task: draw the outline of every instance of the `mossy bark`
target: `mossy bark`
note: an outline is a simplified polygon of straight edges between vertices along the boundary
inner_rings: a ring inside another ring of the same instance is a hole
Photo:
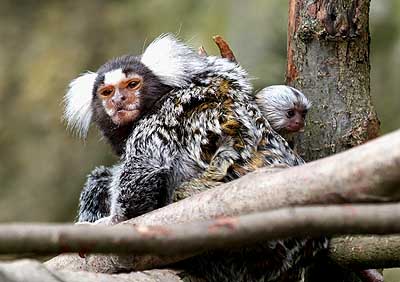
[[[295,147],[299,154],[307,161],[318,159],[340,152],[363,143],[379,135],[379,120],[371,102],[370,91],[370,72],[369,49],[370,45],[369,24],[369,12],[370,0],[289,0],[288,55],[286,78],[287,83],[303,91],[312,102],[313,106],[308,116],[306,129],[305,133],[297,137],[295,141]],[[360,281],[355,274],[328,263],[320,264],[307,272],[306,282],[323,281],[337,281],[356,282]]]
[[[298,138],[296,147],[299,153],[307,160],[315,160],[351,148],[377,136],[379,131],[379,121],[371,102],[370,92],[369,33],[369,0],[290,0],[289,17],[287,83],[302,90],[309,97],[313,104],[312,110],[308,116],[306,132]]]

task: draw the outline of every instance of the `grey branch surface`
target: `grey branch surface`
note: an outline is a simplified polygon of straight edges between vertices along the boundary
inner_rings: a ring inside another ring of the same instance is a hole
[[[293,237],[345,234],[391,234],[400,233],[400,204],[366,204],[285,208],[235,217],[228,217],[202,222],[165,226],[147,226],[126,224],[113,227],[97,226],[4,224],[0,226],[0,253],[19,253],[52,254],[62,252],[96,253],[141,254],[150,254],[170,256],[189,254],[219,248],[229,248],[241,246],[266,240],[272,240]]]
[[[61,270],[57,271],[46,266],[39,262],[31,260],[22,260],[9,263],[0,263],[0,275],[1,281],[8,282],[22,281],[39,282],[89,282],[93,281],[100,282],[104,281],[111,282],[119,282],[134,281],[138,282],[175,281],[182,281],[179,276],[179,271],[168,269],[160,270],[156,269],[152,270],[119,274],[106,274],[78,271],[69,271]],[[361,236],[353,237],[347,236],[335,238],[331,241],[330,257],[347,266],[354,266],[362,268],[379,267],[399,266],[400,262],[400,257],[398,251],[400,248],[400,236]]]
[[[126,224],[112,227],[101,226],[71,225],[48,225],[4,224],[0,225],[0,253],[22,253],[51,254],[63,252],[136,254],[152,254],[170,256],[194,253],[219,248],[230,248],[258,242],[264,240],[272,240],[293,237],[344,234],[391,234],[400,233],[400,203],[394,204],[351,204],[331,206],[318,206],[285,208],[235,217],[225,217],[209,221],[165,226],[147,226]]]
[[[394,201],[400,199],[400,133],[400,129],[394,132],[342,153],[297,167],[290,168],[271,173],[263,173],[262,170],[245,176],[239,179],[186,199],[139,217],[129,220],[129,224],[144,225],[167,225],[212,219],[224,216],[233,216],[297,205],[328,204],[334,204],[348,202]],[[138,270],[155,268],[181,260],[184,257],[134,256],[115,256],[93,255],[87,256],[83,259],[76,255],[61,255],[47,262],[47,266],[57,269],[80,270],[99,272],[116,272],[122,270]]]

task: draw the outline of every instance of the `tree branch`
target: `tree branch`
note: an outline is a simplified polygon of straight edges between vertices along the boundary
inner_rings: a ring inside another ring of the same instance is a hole
[[[112,227],[103,226],[67,225],[46,225],[4,224],[0,225],[0,254],[21,253],[50,254],[62,252],[76,252],[130,254],[150,254],[170,256],[190,254],[220,248],[232,248],[267,240],[273,240],[291,237],[300,237],[341,234],[389,234],[400,233],[400,222],[398,218],[400,211],[400,204],[385,204],[381,205],[363,204],[357,205],[320,206],[291,208],[287,208],[235,217],[228,217],[202,222],[191,223],[169,226],[146,226],[125,224]]]
[[[400,236],[396,235],[391,236],[352,236],[338,237],[331,240],[331,247],[329,251],[329,256],[339,264],[348,267],[363,269],[372,268],[385,268],[400,267],[400,256],[399,252],[400,248]]]
[[[76,272],[70,271],[57,271],[50,269],[39,262],[31,260],[20,260],[9,263],[9,262],[0,263],[0,276],[4,282],[27,281],[32,281],[51,282],[55,281],[66,282],[72,282],[79,281],[83,282],[96,281],[100,282],[104,281],[111,282],[135,281],[139,282],[166,281],[182,281],[179,276],[179,271],[167,269],[161,270],[153,270],[127,273],[115,275],[94,273],[81,271]],[[348,266],[350,261],[358,263],[352,265],[358,267],[367,261],[366,267],[373,265],[377,262],[380,267],[395,266],[400,264],[400,255],[395,255],[395,250],[399,250],[400,244],[400,236],[346,237],[332,239],[330,256],[333,258],[340,256],[340,262]],[[391,253],[391,260],[388,265],[386,260],[379,260],[383,257],[389,257],[385,250],[394,250]],[[361,251],[362,257],[365,261],[357,261]],[[353,252],[359,249],[359,252]]]
[[[144,225],[167,225],[216,218],[220,216],[232,216],[296,205],[325,204],[331,204],[347,202],[363,202],[397,200],[400,198],[400,192],[398,188],[400,184],[400,130],[392,133],[345,152],[300,166],[281,170],[277,172],[265,174],[259,171],[245,176],[239,179],[144,215],[127,221],[133,224]],[[174,262],[182,258],[146,256],[89,256],[84,260],[71,256],[62,256],[53,259],[47,263],[51,267],[75,270],[85,270],[105,272],[113,272],[121,269],[148,269]]]

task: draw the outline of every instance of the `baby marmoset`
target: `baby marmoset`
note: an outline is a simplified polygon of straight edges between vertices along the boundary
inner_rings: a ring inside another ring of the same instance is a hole
[[[292,87],[284,85],[273,85],[264,88],[255,94],[256,102],[263,115],[267,120],[273,129],[286,139],[292,149],[294,148],[293,137],[298,133],[304,131],[305,121],[307,113],[311,106],[311,103],[303,93]],[[209,165],[201,180],[199,179],[186,183],[176,189],[174,197],[174,200],[180,200],[205,190],[214,186],[211,181],[219,181],[225,177],[231,163],[219,160],[212,160]],[[226,152],[229,152],[229,148],[225,148]],[[224,53],[221,50],[221,55]],[[204,53],[199,54],[204,55]]]
[[[120,162],[111,168],[100,167],[91,173],[80,196],[79,222],[100,220],[104,222],[114,223],[146,213],[172,202],[175,189],[185,182],[201,179],[211,164],[227,164],[225,173],[219,180],[225,182],[239,177],[260,167],[276,164],[292,166],[304,163],[302,159],[290,149],[285,140],[270,127],[257,106],[247,74],[239,65],[222,58],[201,56],[170,34],[159,38],[149,45],[141,56],[124,56],[109,61],[99,68],[97,72],[84,74],[73,81],[67,94],[65,116],[70,125],[85,135],[91,122],[95,122],[117,151],[121,143],[125,143]],[[259,281],[277,281],[286,272],[301,273],[302,261],[309,239],[289,239],[265,243],[257,248],[257,258],[264,262],[266,258],[263,254],[272,254],[279,251],[279,255],[256,268],[242,259],[231,261],[216,260],[215,256],[224,256],[223,252],[212,253],[213,260],[196,261],[198,265],[206,266],[210,271],[204,274],[212,281]],[[326,243],[322,241],[316,241],[312,253]],[[194,266],[190,271],[194,273],[202,268]]]
[[[301,131],[304,129],[306,116],[311,106],[311,104],[305,95],[298,90],[292,87],[284,85],[275,85],[264,88],[256,93],[256,102],[262,112],[270,124],[272,128],[283,136]]]
[[[262,89],[256,93],[256,103],[260,108],[264,116],[268,121],[273,129],[283,136],[293,148],[293,138],[296,133],[302,132],[304,128],[306,115],[311,106],[311,104],[303,93],[292,87],[284,85],[273,85]],[[233,62],[237,63],[237,60],[228,43],[220,36],[216,34],[213,39],[219,50],[222,58],[225,58]],[[203,56],[207,56],[207,52],[202,45],[198,50],[198,53]]]
[[[296,151],[295,144],[295,137],[299,132],[303,132],[304,130],[306,116],[311,106],[311,103],[303,93],[292,87],[284,85],[274,85],[264,88],[256,93],[256,100],[257,104],[273,129],[286,139],[292,149]]]
[[[306,115],[311,106],[311,104],[303,93],[292,87],[284,85],[271,85],[273,86],[266,87],[256,93],[256,102],[273,129],[282,135],[287,137],[294,133],[301,132],[304,128]],[[220,36],[216,34],[213,39],[219,50],[222,57],[236,63],[237,60],[228,43]],[[199,54],[203,56],[207,56],[205,49],[201,46],[198,51]]]

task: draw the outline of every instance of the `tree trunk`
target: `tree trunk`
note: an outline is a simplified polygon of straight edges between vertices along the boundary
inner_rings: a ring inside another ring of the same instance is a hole
[[[297,150],[307,161],[318,159],[351,148],[377,136],[379,131],[379,121],[371,102],[370,92],[369,35],[369,0],[290,0],[289,13],[288,48],[287,83],[302,90],[314,104],[309,115],[306,133],[297,140]]]
[[[370,42],[369,29],[369,0],[289,0],[288,48],[288,57],[286,79],[288,84],[300,89],[309,97],[313,104],[312,109],[308,116],[306,132],[295,140],[295,148],[304,159],[310,161],[328,156],[358,145],[378,136],[380,123],[371,102],[370,91],[370,74],[369,51]],[[355,282],[361,281],[354,274],[331,264],[327,263],[310,269],[306,276],[306,282],[323,281],[338,281]]]

